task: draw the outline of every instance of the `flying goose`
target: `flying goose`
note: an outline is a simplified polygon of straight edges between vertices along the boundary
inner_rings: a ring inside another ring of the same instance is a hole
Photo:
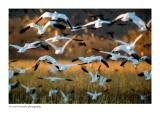
[[[123,51],[137,59],[139,59],[139,57],[135,51],[134,52],[135,44],[142,38],[143,34],[140,34],[133,42],[127,43],[120,40],[115,40],[115,41],[120,43],[122,45],[120,45],[116,47],[112,50],[113,53],[119,51]]]
[[[73,90],[71,93],[67,94],[66,94],[61,90],[60,89],[60,93],[63,98],[63,102],[66,103],[68,103],[69,99],[72,93],[73,94],[74,92]]]
[[[97,20],[90,22],[82,26],[84,27],[91,26],[89,25],[94,25],[94,28],[101,28],[102,26],[102,24],[111,24],[111,21],[103,20],[102,21],[99,17]]]
[[[124,22],[129,21],[133,22],[136,26],[137,25],[141,32],[142,31],[143,32],[148,30],[147,24],[139,17],[137,16],[135,12],[126,12],[128,13],[124,13],[119,15],[113,20],[112,20],[111,24],[113,24],[120,20]]]
[[[78,64],[68,64],[64,65],[62,64],[56,63],[54,64],[56,68],[60,71],[63,71],[69,69],[71,67],[78,66]],[[79,65],[81,65],[80,63]]]
[[[88,63],[100,61],[101,62],[107,67],[109,68],[109,66],[105,59],[101,56],[97,56],[93,55],[94,56],[86,57],[79,57],[72,59],[72,62],[78,61],[78,60],[83,62],[84,63],[88,64],[86,63]]]
[[[35,104],[37,100],[37,89],[42,87],[42,85],[38,85],[37,87],[32,87],[26,86],[22,84],[21,83],[21,87],[25,89],[26,94],[30,94],[30,95],[32,99],[32,104]]]
[[[48,12],[43,13],[38,19],[35,23],[37,23],[41,20],[45,18],[50,18],[51,20],[55,20],[61,22],[61,21],[67,23],[70,27],[72,30],[72,26],[69,19],[65,14],[59,13],[56,11],[54,13]]]
[[[130,90],[139,97],[140,101],[145,101],[148,96],[150,96],[150,94],[144,94],[140,93],[133,89]]]
[[[52,82],[56,82],[64,80],[67,81],[73,81],[73,80],[65,78],[55,77],[38,77],[38,79],[49,80]]]
[[[35,65],[33,66],[34,70],[35,71],[36,71],[41,61],[42,62],[46,62],[50,64],[55,64],[57,62],[56,59],[55,59],[52,57],[48,55],[45,55],[40,57],[39,56],[38,60],[37,60]]]
[[[95,91],[93,92],[87,92],[87,95],[90,96],[93,101],[98,99],[96,98],[101,95],[103,94],[101,92],[97,92]]]
[[[24,28],[20,30],[20,34],[22,34],[28,30],[28,29],[33,28],[37,29],[38,30],[37,34],[42,35],[44,32],[45,34],[45,32],[48,27],[57,28],[61,30],[65,30],[67,27],[64,25],[59,23],[58,21],[52,20],[53,21],[48,21],[45,25],[41,26],[37,24],[33,23],[31,23],[25,26]]]
[[[26,44],[22,47],[18,45],[17,45],[12,44],[8,45],[18,50],[19,53],[23,53],[27,51],[29,49],[37,48],[41,47],[45,49],[45,50],[49,50],[48,45],[41,41],[34,41],[36,42],[28,43],[24,43]]]
[[[71,43],[72,41],[76,36],[77,35],[74,36],[69,40],[61,47],[58,47],[56,46],[52,43],[48,41],[45,42],[52,47],[54,50],[55,48],[55,54],[63,54],[65,49],[67,46],[67,45]]]
[[[94,83],[98,80],[100,79],[99,70],[101,66],[99,66],[99,67],[95,73],[96,74],[94,74],[88,70],[84,67],[80,68],[83,69],[81,70],[88,74],[91,78],[90,83]]]
[[[111,82],[112,80],[108,78],[101,75],[100,76],[99,80],[98,78],[99,84],[100,87],[104,87],[106,82]]]

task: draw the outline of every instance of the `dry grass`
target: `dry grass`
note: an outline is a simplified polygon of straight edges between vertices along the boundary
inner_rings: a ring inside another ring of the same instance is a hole
[[[93,84],[89,83],[90,78],[87,74],[82,71],[80,66],[70,68],[70,69],[63,72],[58,72],[54,73],[50,72],[46,65],[42,64],[40,66],[36,72],[32,71],[33,70],[29,71],[26,75],[22,74],[18,76],[13,77],[10,81],[11,82],[18,80],[23,84],[30,86],[36,86],[42,83],[43,87],[38,90],[38,95],[39,101],[36,103],[44,104],[48,104],[63,103],[63,100],[60,94],[58,94],[52,97],[53,98],[48,97],[48,93],[51,88],[57,88],[64,91],[66,93],[68,93],[74,90],[74,94],[71,97],[69,103],[78,104],[94,103],[103,104],[118,104],[123,103],[121,104],[136,103],[151,103],[151,96],[149,96],[144,100],[146,101],[141,101],[139,97],[134,93],[131,90],[132,88],[136,90],[136,91],[140,93],[151,94],[151,81],[147,81],[142,77],[138,77],[137,74],[138,73],[145,70],[151,70],[151,66],[145,63],[140,63],[137,68],[137,70],[135,69],[131,63],[127,63],[124,68],[120,67],[120,62],[115,61],[117,62],[109,62],[110,68],[107,68],[103,65],[100,71],[101,74],[108,77],[112,79],[114,81],[106,83],[105,87],[101,89],[97,83]],[[31,98],[30,96],[25,94],[25,92],[23,88],[19,86],[17,89],[13,90],[12,94],[12,99],[10,99],[9,103],[14,104],[18,104],[31,103]],[[37,77],[42,77],[44,76],[50,76],[65,77],[74,80],[73,82],[66,82],[64,81],[53,83],[49,81],[37,79]],[[86,94],[87,91],[96,91],[94,90],[98,91],[103,92],[103,95],[98,98],[97,101],[93,102]],[[20,60],[22,61],[15,62],[11,64],[12,66],[19,67],[26,67],[33,66],[35,61],[26,61]],[[84,65],[90,70],[94,73],[100,64],[100,63],[96,62],[98,63],[93,63],[91,67],[90,65]],[[61,63],[71,63],[68,61],[58,61]]]

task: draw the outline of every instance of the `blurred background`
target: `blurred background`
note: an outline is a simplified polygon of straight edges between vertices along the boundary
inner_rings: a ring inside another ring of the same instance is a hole
[[[32,29],[29,30],[23,34],[19,34],[19,31],[26,25],[37,20],[40,15],[47,11],[49,12],[53,12],[55,11],[66,14],[69,18],[73,26],[74,25],[80,25],[85,24],[89,22],[94,21],[94,18],[90,16],[99,15],[103,15],[104,19],[112,20],[120,14],[127,12],[136,12],[137,17],[138,16],[147,23],[151,18],[151,9],[9,9],[9,44],[15,44],[23,46],[25,43],[29,43],[37,40],[39,36],[36,30]],[[110,51],[118,44],[112,40],[111,36],[106,33],[110,32],[114,32],[114,38],[116,39],[120,39],[127,42],[132,41],[140,34],[136,25],[130,22],[124,22],[127,24],[123,26],[116,25],[110,26],[105,25],[97,30],[89,30],[91,29],[80,30],[76,32],[64,31],[63,32],[73,35],[78,34],[77,39],[82,39],[86,42],[87,46],[87,47],[82,46],[78,46],[77,42],[72,42],[66,49],[64,54],[62,55],[55,55],[53,50],[48,51],[41,49],[28,50],[27,52],[21,54],[17,53],[16,49],[10,47],[9,50],[9,59],[36,59],[41,56],[46,54],[51,55],[59,59],[68,59],[80,56],[90,56],[96,53],[90,48],[96,48],[101,50]],[[146,55],[151,56],[151,46],[148,46],[144,47],[146,44],[151,45],[151,36],[150,32],[146,32],[142,39],[137,43],[135,51],[141,56]],[[61,33],[59,30],[51,28],[47,28],[47,31],[41,36],[44,40],[45,39],[49,38]],[[40,20],[40,25],[44,25],[48,20],[49,19],[45,19],[41,21]],[[60,46],[63,45],[63,42],[56,44]]]

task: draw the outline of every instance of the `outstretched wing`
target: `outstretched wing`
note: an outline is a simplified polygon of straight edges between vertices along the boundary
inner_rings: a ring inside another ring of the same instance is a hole
[[[21,49],[21,47],[17,45],[12,44],[8,45],[17,49]]]

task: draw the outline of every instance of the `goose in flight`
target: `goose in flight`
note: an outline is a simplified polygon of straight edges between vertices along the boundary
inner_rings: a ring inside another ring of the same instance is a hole
[[[71,67],[78,66],[78,64],[68,64],[64,65],[62,64],[56,63],[54,64],[56,68],[60,71],[63,71],[69,69]],[[79,65],[81,65],[80,63]]]
[[[72,93],[73,95],[74,91],[72,91],[72,92],[68,94],[63,94],[65,93],[61,90],[60,89],[60,93],[63,98],[63,102],[66,103],[68,103],[69,99]]]
[[[53,21],[49,21],[43,26],[41,26],[37,24],[33,23],[28,24],[27,26],[20,30],[20,34],[22,34],[31,28],[34,28],[38,30],[37,34],[42,35],[44,32],[45,34],[45,32],[48,27],[57,28],[61,30],[65,30],[67,27],[64,25],[57,22],[59,21],[57,21],[51,20]]]
[[[95,83],[98,79],[99,81],[100,77],[99,70],[101,66],[99,66],[99,67],[95,73],[96,74],[94,74],[88,70],[84,67],[80,68],[83,69],[81,70],[88,74],[91,78],[90,83]]]
[[[101,95],[103,94],[100,92],[95,92],[97,91],[93,92],[87,92],[87,95],[90,96],[93,101],[98,99],[96,98]]]
[[[54,13],[50,12],[46,12],[41,15],[35,23],[37,23],[41,20],[45,18],[50,18],[51,20],[55,20],[60,22],[64,22],[68,24],[72,30],[72,26],[71,23],[69,19],[65,14],[59,13],[56,11]]]
[[[135,12],[126,12],[128,13],[124,13],[119,15],[113,20],[112,20],[111,24],[113,24],[120,20],[124,22],[129,21],[133,22],[136,26],[137,25],[141,32],[142,31],[143,32],[148,30],[148,26],[147,25],[141,18],[137,16]]]
[[[73,80],[65,78],[55,77],[38,77],[38,79],[49,80],[52,82],[56,82],[64,80],[65,81],[73,81]]]
[[[69,40],[61,47],[58,47],[56,46],[52,43],[48,41],[45,42],[49,45],[54,49],[55,49],[55,54],[63,54],[65,49],[72,41],[76,36],[77,35],[74,36]]]
[[[58,35],[51,38],[46,39],[45,41],[56,42],[60,41],[61,40],[70,40],[72,38],[64,34],[60,34],[62,35]]]
[[[104,54],[108,54],[106,58],[107,59],[111,58],[109,59],[113,60],[124,59],[127,57],[125,56],[124,56],[119,53],[118,54],[116,53],[104,51],[98,49],[92,48],[94,50]]]
[[[151,80],[151,72],[145,71],[138,73],[137,75],[141,77],[145,77],[146,80]]]
[[[43,26],[37,25],[39,24],[31,23],[27,25],[22,29],[21,29],[19,33],[22,34],[28,30],[28,29],[33,28],[37,29],[38,30],[37,34],[42,34],[43,32]]]
[[[12,44],[8,45],[18,50],[19,53],[23,53],[27,51],[29,49],[37,48],[41,47],[45,49],[45,50],[49,50],[48,45],[45,43],[41,41],[34,41],[36,42],[28,43],[24,43],[26,44],[22,47],[18,45],[17,45]]]
[[[41,62],[46,62],[50,64],[55,64],[57,62],[56,59],[55,59],[52,57],[48,55],[46,55],[39,57],[38,60],[37,60],[35,65],[33,67],[35,72],[37,70],[40,63]]]
[[[13,83],[10,83],[8,89],[9,87],[9,94],[10,94],[12,90],[18,87],[20,83],[21,82],[17,81]]]
[[[84,25],[83,26],[83,27],[87,27],[91,25],[94,25],[94,28],[101,28],[102,26],[102,24],[111,24],[111,21],[103,20],[102,21],[99,17],[97,20],[90,22]]]
[[[95,62],[99,61],[103,63],[105,66],[109,68],[109,66],[105,59],[101,56],[93,56],[95,55],[88,57],[81,57],[75,58],[71,61],[73,62],[78,61],[78,60],[83,62],[84,64],[87,63]]]
[[[34,67],[25,68],[21,68],[18,67],[14,68],[14,70],[9,70],[9,80],[13,78],[15,76],[20,75],[18,74],[23,74],[27,73],[27,71],[32,69]]]
[[[100,74],[99,80],[98,78],[99,84],[100,87],[104,87],[106,82],[111,82],[112,80],[108,78],[101,75]]]
[[[21,87],[25,89],[26,94],[30,94],[30,95],[32,99],[32,104],[35,104],[37,100],[37,89],[42,87],[42,85],[38,85],[37,87],[29,87],[22,84],[21,83]]]
[[[63,33],[60,35],[59,35],[46,39],[45,41],[53,42],[57,42],[61,40],[63,40],[67,41],[71,39],[72,39],[72,38],[72,37],[66,35],[68,34]],[[73,38],[74,41],[84,41],[82,40]]]
[[[51,89],[48,94],[49,97],[51,97],[59,92],[60,91],[56,88],[52,89]]]
[[[144,61],[148,63],[149,64],[151,64],[151,58],[147,56],[143,56],[139,59],[135,59],[134,57],[130,56],[124,56],[126,57],[122,59],[125,61],[122,62],[120,66],[123,66],[127,63],[125,62],[131,61],[134,66],[135,64],[135,68],[137,64],[138,65],[141,61]]]
[[[150,94],[144,94],[140,93],[133,89],[131,89],[132,92],[138,96],[141,101],[145,101],[148,96],[150,96]]]
[[[142,38],[143,34],[140,34],[133,42],[127,43],[120,40],[115,40],[115,41],[120,43],[122,45],[120,45],[116,47],[112,50],[113,53],[119,51],[123,51],[137,59],[139,59],[139,57],[135,51],[134,52],[135,44]]]

